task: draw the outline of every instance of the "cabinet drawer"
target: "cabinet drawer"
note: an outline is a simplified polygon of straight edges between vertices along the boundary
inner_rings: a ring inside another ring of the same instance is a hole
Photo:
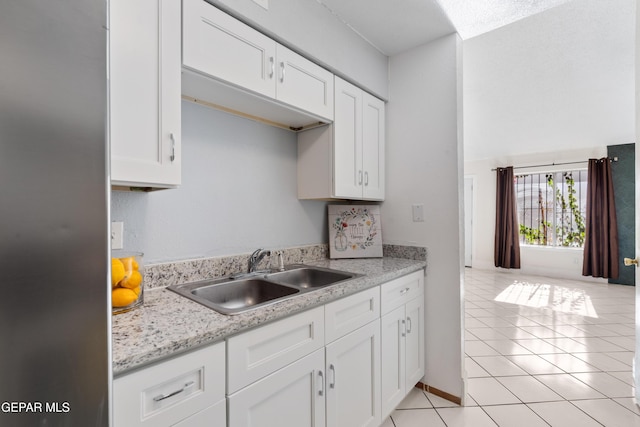
[[[423,294],[424,282],[424,273],[422,269],[418,271],[381,285],[381,313],[385,314],[390,311],[399,306],[405,304],[419,295]]]
[[[324,346],[324,307],[317,308],[286,318],[227,339],[228,351],[228,377],[227,392],[230,394]]]
[[[213,403],[224,400],[225,368],[225,343],[218,343],[200,350],[195,351],[115,379],[113,383],[114,397],[114,426],[171,426],[193,414],[205,409]]]
[[[359,328],[376,319],[380,316],[380,287],[377,286],[370,289],[325,305],[325,342],[329,343]]]

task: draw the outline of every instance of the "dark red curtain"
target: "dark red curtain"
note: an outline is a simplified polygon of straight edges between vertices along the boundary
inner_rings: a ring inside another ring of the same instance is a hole
[[[519,229],[514,181],[513,167],[507,167],[505,168],[497,168],[496,205],[495,240],[494,253],[495,267],[510,268],[520,269]]]
[[[618,236],[613,184],[610,162],[608,158],[589,159],[588,170],[586,228],[582,275],[607,278],[617,278],[619,273],[618,260]]]

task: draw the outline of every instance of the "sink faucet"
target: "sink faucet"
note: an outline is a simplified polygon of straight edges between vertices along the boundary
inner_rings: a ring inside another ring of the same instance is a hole
[[[251,255],[248,262],[248,272],[251,273],[255,271],[257,266],[262,259],[266,256],[270,256],[271,255],[271,251],[262,249],[256,249]]]

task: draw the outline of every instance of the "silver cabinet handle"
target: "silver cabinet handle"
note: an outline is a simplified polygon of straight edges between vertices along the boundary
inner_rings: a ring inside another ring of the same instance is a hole
[[[268,77],[273,78],[275,71],[275,61],[273,56],[272,55],[269,59],[270,63],[270,70],[271,68],[270,76]]]
[[[320,397],[324,395],[324,376],[322,371],[320,369],[318,372],[318,376],[320,377],[320,381],[321,387],[318,393]]]
[[[368,178],[368,173],[366,170],[364,174],[365,178],[365,184],[363,185],[368,186],[369,179]]]
[[[401,321],[402,325],[402,334],[401,332],[402,337],[405,337],[406,335],[406,323],[404,319]]]
[[[358,175],[359,173],[359,180],[358,185],[362,185],[363,183],[363,174],[362,170],[359,170]]]
[[[336,372],[335,367],[332,363],[329,368],[332,372],[333,373],[332,377],[332,381],[329,386],[330,386],[331,389],[335,388],[336,380]]]
[[[285,77],[285,63],[283,62],[280,63],[281,67],[281,83],[284,83]]]
[[[411,317],[407,317],[407,333],[411,333],[412,329]]]
[[[410,288],[407,287],[400,291],[400,294],[403,295],[407,293],[408,291],[409,293]]]
[[[175,137],[173,133],[170,133],[170,137],[172,145],[171,146],[171,154],[170,159],[172,163],[175,159],[175,145],[176,145],[175,141]]]
[[[158,402],[162,401],[183,392],[193,386],[196,383],[193,381],[191,381],[187,383],[180,389],[175,391],[168,394],[163,395],[159,395],[153,398],[153,401]]]

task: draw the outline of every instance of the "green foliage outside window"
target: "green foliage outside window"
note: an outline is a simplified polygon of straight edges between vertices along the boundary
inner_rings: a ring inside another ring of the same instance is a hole
[[[555,197],[555,209],[558,214],[556,218],[555,233],[557,246],[572,247],[582,247],[585,239],[585,219],[581,212],[577,196],[576,184],[571,172],[564,172],[563,176],[566,186],[566,197],[561,190],[554,186],[553,174],[547,174],[546,177],[548,186],[554,189]],[[526,244],[539,245],[553,245],[550,234],[554,226],[548,218],[553,216],[553,208],[547,208],[544,203],[541,190],[539,188],[538,205],[540,220],[537,228],[529,227],[524,224],[520,224],[520,234],[524,237]]]

